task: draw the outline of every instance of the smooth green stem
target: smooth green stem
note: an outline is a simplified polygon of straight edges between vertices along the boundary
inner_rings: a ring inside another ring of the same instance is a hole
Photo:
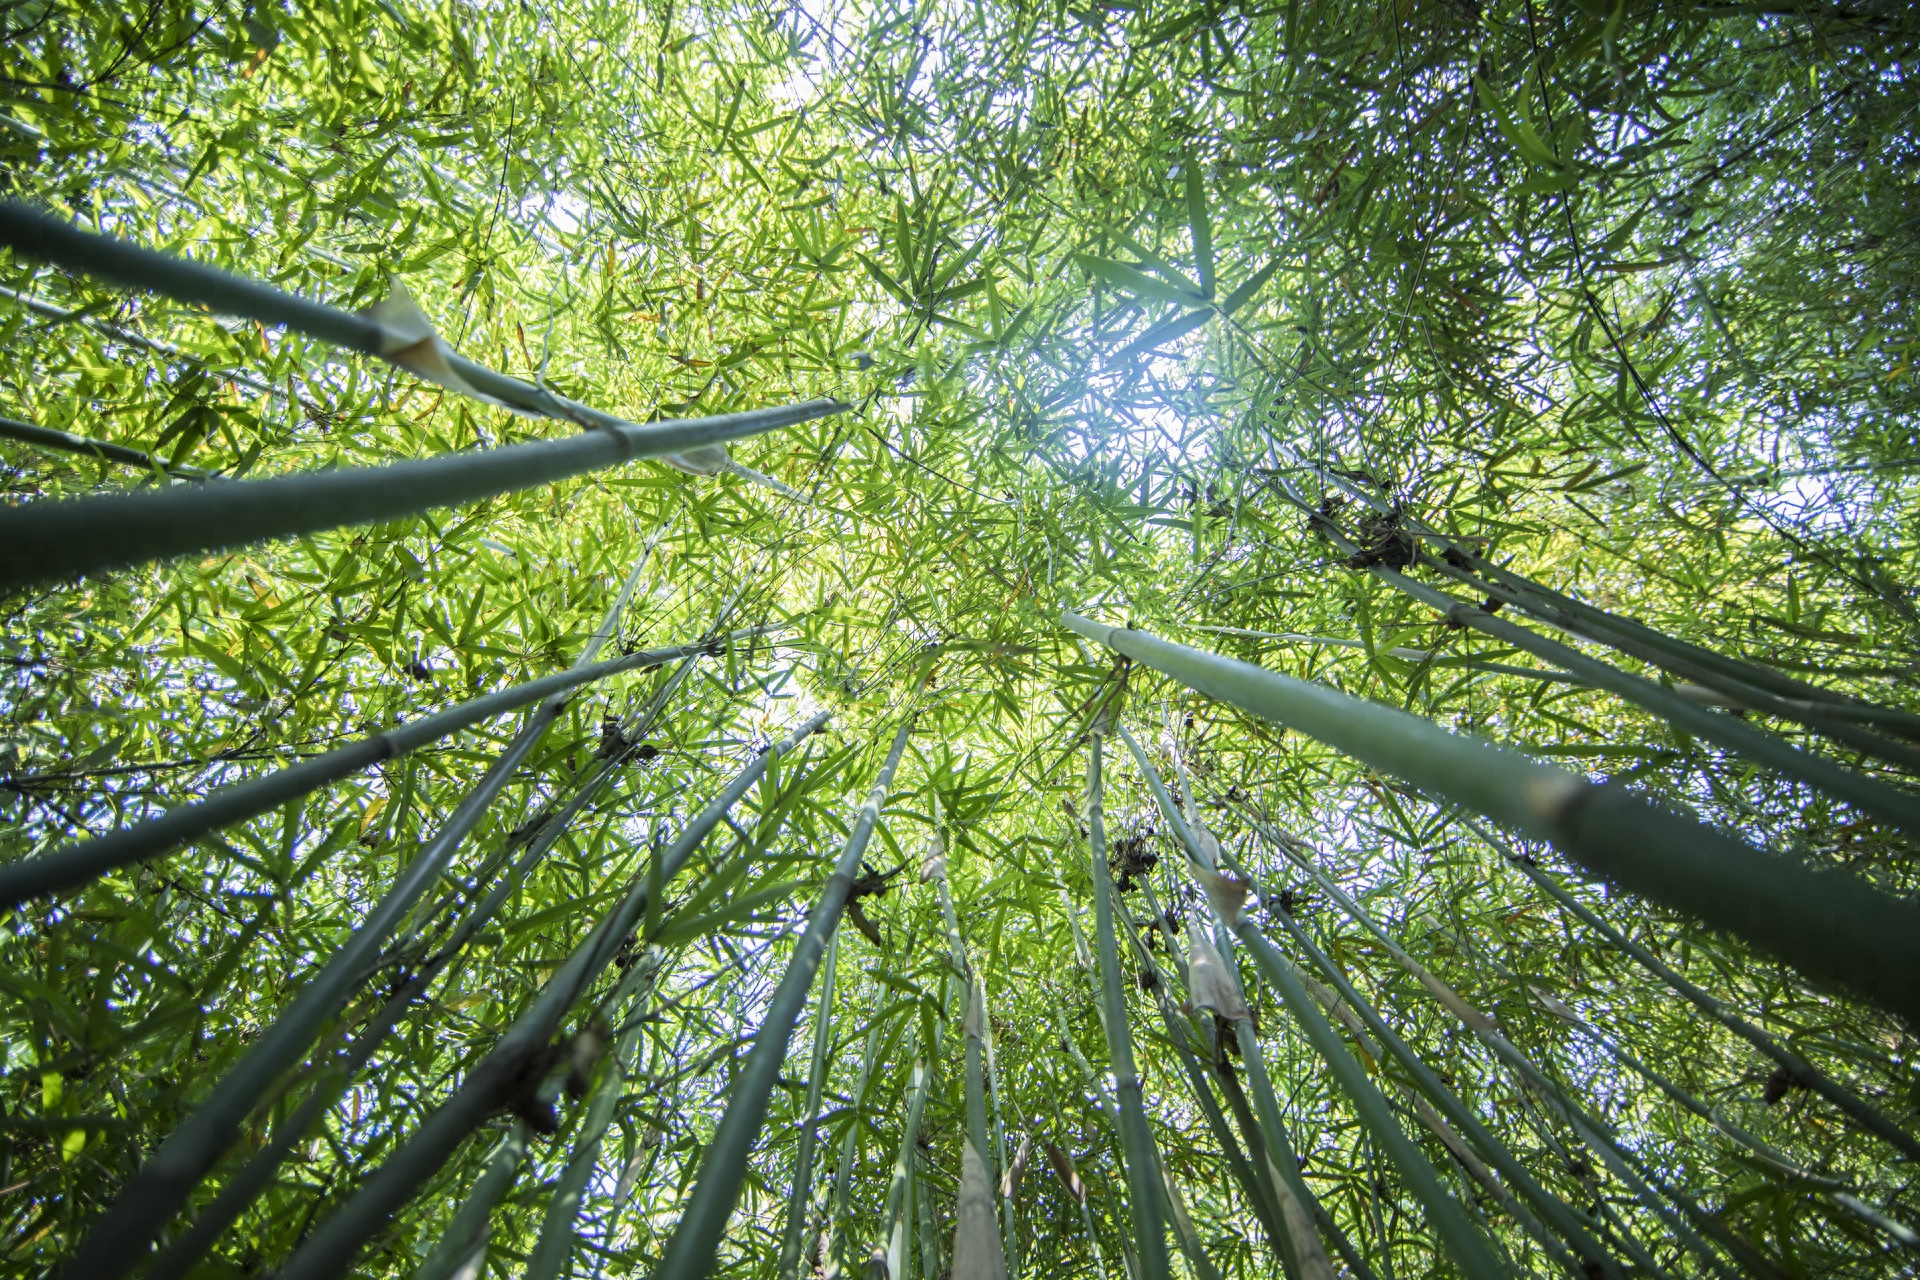
[[[883,767],[803,932],[735,1084],[726,1110],[703,1159],[689,1202],[653,1273],[656,1280],[704,1280],[716,1263],[715,1255],[744,1182],[748,1156],[762,1126],[791,1034],[814,980],[828,940],[840,921],[862,855],[871,837],[912,728],[911,717],[899,729]]]
[[[481,1174],[459,1207],[426,1260],[413,1274],[412,1280],[450,1280],[465,1263],[486,1246],[493,1209],[511,1186],[526,1152],[529,1131],[524,1121],[517,1121],[488,1158]]]
[[[1147,1280],[1171,1280],[1161,1203],[1164,1193],[1152,1161],[1153,1143],[1143,1104],[1142,1088],[1136,1069],[1126,1015],[1116,941],[1114,893],[1107,865],[1101,761],[1104,734],[1097,730],[1091,735],[1087,808],[1096,915],[1097,950],[1108,1045],[1114,1075],[1131,1208],[1139,1257]]]
[[[1814,870],[1795,860],[1756,849],[1687,818],[1654,806],[1617,784],[1598,785],[1505,748],[1447,731],[1414,715],[1140,632],[1100,624],[1063,612],[1064,625],[1196,690],[1314,737],[1368,764],[1546,841],[1617,885],[1728,931],[1788,962],[1815,981],[1842,987],[1897,1015],[1920,1021],[1920,905],[1892,898],[1837,870]]]
[[[832,1035],[833,998],[837,977],[837,956],[840,934],[835,931],[823,959],[821,991],[815,1013],[806,1105],[806,1118],[797,1135],[793,1183],[787,1204],[777,1273],[777,1280],[797,1280],[812,1195],[812,1167],[818,1140],[817,1132]]]
[[[824,711],[798,727],[787,738],[746,765],[658,857],[659,875],[643,875],[616,907],[584,940],[495,1047],[465,1076],[459,1088],[381,1166],[364,1178],[351,1197],[313,1231],[278,1274],[278,1280],[334,1280],[352,1267],[362,1247],[431,1178],[474,1129],[510,1097],[519,1077],[544,1054],[559,1024],[614,955],[646,911],[649,881],[668,884],[737,800],[757,782],[774,759],[788,753],[827,720]]]
[[[203,800],[175,807],[159,817],[0,867],[0,911],[37,897],[79,887],[113,869],[155,857],[186,842],[265,813],[376,764],[399,757],[491,717],[535,703],[544,703],[536,715],[544,727],[561,711],[567,691],[617,675],[708,651],[767,630],[755,627],[723,637],[629,655],[568,670],[479,697],[264,776],[218,789]]]
[[[1451,624],[1468,626],[1572,672],[1594,686],[1611,692],[1695,735],[1794,778],[1911,834],[1920,833],[1920,799],[1796,747],[1777,735],[1690,700],[1654,682],[1589,657],[1572,648],[1418,582],[1385,566],[1374,566],[1375,575],[1444,615]],[[1898,746],[1899,762],[1911,766],[1920,761],[1920,751]]]
[[[154,454],[114,443],[81,436],[0,416],[0,438],[12,439],[41,448],[88,456],[183,480],[204,481],[210,478],[208,473],[200,469],[169,464]]]
[[[816,401],[706,418],[589,430],[559,439],[365,468],[324,470],[271,479],[30,503],[0,509],[0,591],[69,580],[78,576],[339,528],[393,520],[430,510],[530,488],[634,460],[680,453],[700,446],[749,437],[838,412],[847,407],[832,401]]]

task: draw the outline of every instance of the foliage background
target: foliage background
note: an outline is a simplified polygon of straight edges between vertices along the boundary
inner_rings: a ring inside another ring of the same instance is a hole
[[[1464,666],[1512,658],[1344,567],[1272,483],[1280,473],[1321,499],[1320,462],[1551,585],[1695,641],[1912,709],[1916,242],[1914,20],[1905,6],[1433,3],[864,4],[835,11],[740,4],[101,4],[24,0],[5,7],[0,150],[9,195],[353,309],[402,277],[459,350],[638,421],[837,394],[861,408],[747,443],[735,456],[799,493],[641,465],[422,518],[144,570],[5,602],[3,846],[15,858],[570,660],[649,537],[660,537],[621,642],[671,643],[731,616],[792,629],[699,668],[653,736],[660,753],[567,838],[224,1245],[215,1271],[269,1266],[446,1092],[662,839],[754,748],[817,706],[836,710],[779,836],[733,893],[799,881],[791,895],[673,946],[658,1019],[583,1220],[576,1269],[645,1273],[671,1225],[789,943],[900,714],[922,714],[873,862],[915,865],[940,815],[968,947],[992,999],[999,1117],[1075,1152],[1113,1265],[1125,1216],[1115,1147],[1060,1036],[1099,1064],[1106,1053],[1065,912],[1090,901],[1086,852],[1060,802],[1079,796],[1086,712],[1110,670],[1053,623],[1062,604],[1247,657],[1637,785],[1767,845],[1914,891],[1912,852],[1893,833],[1594,691]],[[351,925],[514,729],[495,724],[3,925],[5,1049],[0,1211],[9,1270],[40,1272]],[[1798,1090],[1766,1103],[1768,1065],[1562,915],[1437,807],[1320,748],[1141,676],[1128,705],[1142,736],[1179,742],[1205,802],[1233,794],[1325,850],[1326,866],[1424,960],[1788,1275],[1893,1274],[1899,1261],[1825,1200],[1779,1180],[1541,1011],[1533,983],[1792,1155],[1912,1221],[1912,1170]],[[235,475],[374,463],[564,431],[468,403],[304,340],[10,262],[4,285],[83,315],[61,324],[0,298],[5,413]],[[850,1238],[870,1245],[898,1135],[912,1044],[947,1013],[939,910],[910,874],[869,907],[884,940],[843,939],[825,1150],[854,1133]],[[1911,1126],[1920,1102],[1912,1029],[1809,989],[1782,968],[1643,904],[1580,885],[1582,899]],[[1260,1020],[1308,1179],[1385,1274],[1446,1273],[1424,1224],[1278,1007]],[[1219,808],[1208,811],[1355,977],[1557,1191],[1592,1197],[1515,1088],[1370,941]],[[1175,1073],[1147,1051],[1149,1114],[1222,1272],[1275,1275]],[[638,704],[659,675],[628,677],[580,698],[462,853],[449,894],[593,757],[602,715]],[[801,1087],[780,1095],[724,1265],[770,1275]],[[1035,1169],[1018,1199],[1027,1269],[1061,1276],[1092,1263],[1077,1208]],[[140,484],[124,469],[0,441],[10,501]],[[380,1243],[369,1274],[416,1266],[485,1152],[477,1140]],[[957,1035],[947,1035],[925,1142],[944,1214],[962,1131]],[[568,1146],[563,1131],[502,1209],[491,1262],[518,1266]],[[1157,828],[1141,781],[1116,761],[1115,834]],[[858,1054],[876,1010],[883,1035],[863,1089]],[[612,1184],[638,1159],[638,1192],[616,1211]],[[720,872],[719,842],[677,892]],[[1341,642],[1234,637],[1206,625]]]

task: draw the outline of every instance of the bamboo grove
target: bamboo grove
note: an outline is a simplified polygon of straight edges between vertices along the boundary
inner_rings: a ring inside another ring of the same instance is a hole
[[[0,1258],[18,1276],[1012,1280],[1016,1277],[1727,1280],[1900,1276],[1920,1265],[1920,740],[1915,263],[1920,263],[1919,22],[1906,6],[1569,0],[718,3],[13,0],[0,14]]]

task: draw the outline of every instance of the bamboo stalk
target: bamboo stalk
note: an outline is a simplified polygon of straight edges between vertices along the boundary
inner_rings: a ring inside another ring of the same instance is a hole
[[[578,947],[494,1048],[466,1075],[458,1089],[382,1165],[365,1178],[345,1204],[315,1230],[279,1273],[278,1280],[332,1280],[351,1268],[361,1248],[445,1162],[474,1129],[510,1097],[531,1065],[541,1062],[556,1028],[647,910],[650,883],[667,884],[738,799],[757,782],[774,760],[789,753],[827,720],[824,711],[796,728],[788,737],[743,767],[629,890],[621,902]]]
[[[535,715],[543,725],[557,715],[569,690],[618,674],[713,650],[717,645],[763,634],[774,628],[755,627],[719,637],[588,664],[482,696],[249,781],[220,788],[201,801],[175,807],[160,817],[0,867],[0,911],[40,896],[76,888],[113,869],[155,857],[180,844],[269,811],[382,761],[397,758],[500,713],[548,700]]]
[[[588,1181],[596,1170],[605,1133],[624,1088],[641,1027],[634,1023],[620,1035],[588,1106],[567,1165],[555,1184],[536,1244],[525,1271],[525,1280],[552,1280],[566,1269],[575,1243],[575,1224]],[[631,967],[616,990],[602,1005],[610,1012],[621,1007],[629,994],[629,989],[643,981],[651,983],[658,969],[644,961]],[[644,1005],[644,996],[637,1003]]]
[[[492,1211],[511,1185],[525,1156],[529,1130],[524,1121],[516,1121],[486,1162],[483,1171],[440,1236],[431,1254],[412,1275],[412,1280],[450,1280],[486,1248]]]
[[[1385,566],[1373,566],[1375,575],[1444,615],[1450,623],[1470,627],[1532,653],[1581,677],[1586,683],[1609,691],[1696,735],[1821,790],[1911,834],[1920,833],[1920,800],[1880,781],[1802,750],[1772,733],[1702,705],[1646,679],[1591,658],[1574,649],[1416,581]],[[1909,767],[1920,764],[1920,750],[1889,743],[1890,757]]]
[[[1433,569],[1479,589],[1494,583],[1499,597],[1554,625],[1668,669],[1740,701],[1762,691],[1799,707],[1779,711],[1825,732],[1834,732],[1834,716],[1881,723],[1908,737],[1920,736],[1920,716],[1893,708],[1883,708],[1797,680],[1759,664],[1731,658],[1590,605],[1495,565],[1419,520],[1393,508],[1377,496],[1321,467],[1321,478],[1379,514],[1397,514],[1409,530],[1442,552],[1441,559],[1424,561]],[[1310,515],[1315,509],[1283,479],[1278,482],[1283,496]],[[1280,446],[1298,465],[1309,466],[1284,445]]]
[[[1736,1034],[1786,1071],[1796,1082],[1820,1095],[1851,1119],[1916,1160],[1920,1160],[1920,1141],[1875,1107],[1789,1049],[1769,1033],[1733,1012],[1725,1003],[1693,983],[1580,903],[1552,880],[1549,875],[1482,826],[1469,820],[1466,825],[1552,898],[1717,1023]]]
[[[0,438],[8,438],[41,448],[82,455],[135,467],[152,474],[157,473],[183,480],[200,482],[213,478],[204,470],[169,464],[154,454],[111,442],[89,438],[0,416]]]
[[[1144,1111],[1141,1085],[1135,1065],[1122,992],[1115,932],[1113,892],[1107,862],[1101,765],[1104,725],[1098,723],[1092,731],[1088,771],[1087,815],[1096,912],[1096,943],[1107,1038],[1117,1097],[1123,1153],[1138,1255],[1147,1280],[1170,1280],[1161,1202],[1163,1193],[1152,1165],[1152,1137]]]
[[[146,1248],[239,1134],[243,1123],[284,1071],[292,1067],[364,980],[376,953],[443,869],[559,713],[560,701],[542,702],[434,837],[414,858],[344,944],[145,1163],[89,1232],[62,1275],[72,1280],[115,1280],[140,1262]],[[563,674],[578,683],[607,664],[593,664]],[[616,661],[634,666],[633,657]]]
[[[823,1268],[827,1280],[833,1280],[846,1272],[849,1240],[847,1230],[852,1179],[860,1127],[856,1120],[848,1129],[842,1141],[834,1173],[829,1209],[830,1215]],[[852,1098],[855,1111],[864,1106],[877,1056],[881,1033],[881,1015],[888,1003],[889,993],[883,984],[875,984],[873,1013],[869,1021],[854,1092]]]
[[[1616,784],[1601,785],[1503,748],[1448,731],[1413,715],[1132,630],[1109,627],[1063,612],[1065,625],[1206,694],[1308,734],[1360,760],[1561,848],[1577,861],[1619,885],[1733,933],[1787,961],[1812,979],[1850,989],[1880,1007],[1909,1018],[1920,1018],[1920,907],[1890,897],[1839,871],[1821,871],[1754,849],[1691,820],[1655,807]]]
[[[143,1280],[179,1280],[267,1186],[274,1172],[328,1106],[332,1105],[409,1008],[464,951],[465,947],[492,918],[567,829],[574,816],[601,791],[615,769],[633,757],[632,745],[588,776],[561,809],[548,817],[506,874],[363,1028],[329,1081],[323,1080],[255,1155],[230,1179],[213,1202],[196,1216],[192,1226],[173,1242],[145,1274]],[[591,660],[612,632],[647,559],[645,552],[575,665]],[[643,722],[649,726],[700,654],[689,654],[646,707]]]
[[[150,338],[129,328],[59,306],[40,298],[0,285],[0,296],[18,303],[36,315],[61,323],[79,323],[103,335],[151,352],[165,359],[188,361],[206,367],[204,359],[163,340]],[[277,388],[244,372],[229,370],[209,371],[217,377],[230,380],[264,395],[280,394]]]
[[[821,990],[815,1014],[806,1106],[806,1120],[798,1132],[793,1184],[787,1204],[776,1276],[778,1280],[797,1280],[811,1197],[812,1168],[832,1031],[833,997],[836,983],[839,936],[837,930],[829,941],[824,959]]]
[[[81,575],[319,531],[397,519],[431,509],[517,491],[637,459],[657,457],[755,435],[842,411],[847,406],[824,400],[704,418],[590,430],[559,439],[365,468],[328,470],[264,480],[33,503],[0,509],[0,591],[67,580]]]
[[[1454,990],[1430,973],[1387,936],[1384,930],[1335,887],[1329,892],[1369,929],[1428,991],[1518,1074],[1529,1089],[1544,1100],[1670,1230],[1716,1272],[1731,1277],[1724,1263],[1688,1221],[1724,1242],[1737,1257],[1747,1248],[1687,1197],[1660,1186],[1612,1136],[1604,1124],[1592,1117],[1513,1045],[1490,1018],[1468,1005]],[[1324,889],[1332,883],[1323,876],[1318,877]],[[1269,833],[1269,840],[1282,844]]]
[[[828,939],[840,921],[860,859],[871,837],[914,723],[910,717],[899,729],[877,779],[788,964],[734,1087],[725,1113],[704,1156],[689,1201],[653,1273],[657,1280],[704,1280],[715,1264],[715,1253],[744,1181],[749,1150],[759,1134],[795,1022],[810,990]]]

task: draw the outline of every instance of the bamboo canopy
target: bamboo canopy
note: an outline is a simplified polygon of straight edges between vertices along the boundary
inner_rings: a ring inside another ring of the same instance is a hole
[[[1648,0],[1211,3],[368,3],[35,0],[6,9],[0,169],[0,1254],[9,1277],[604,1280],[1405,1280],[1892,1280],[1920,1266],[1920,333],[1915,328],[1920,16],[1895,3],[1666,6]]]

